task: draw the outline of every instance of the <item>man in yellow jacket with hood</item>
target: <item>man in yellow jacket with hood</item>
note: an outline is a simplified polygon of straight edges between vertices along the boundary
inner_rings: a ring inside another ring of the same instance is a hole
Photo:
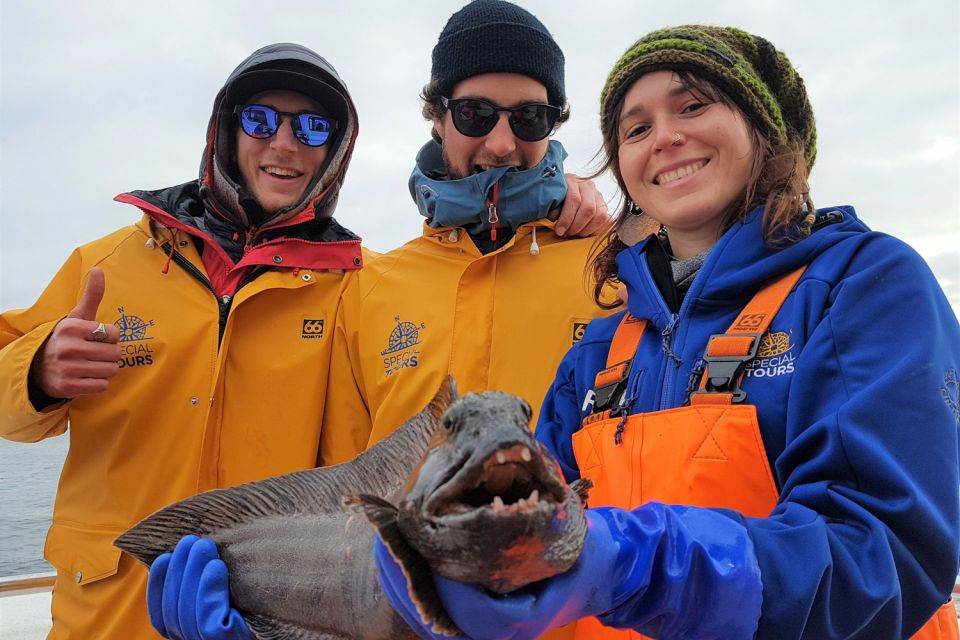
[[[44,557],[58,570],[52,601],[52,639],[155,638],[144,607],[147,572],[111,544],[116,536],[154,510],[195,493],[315,466],[334,318],[345,274],[362,266],[360,241],[331,217],[357,135],[357,115],[346,87],[328,61],[298,44],[274,44],[258,50],[240,64],[216,95],[199,179],[159,191],[134,191],[117,197],[144,212],[141,221],[75,250],[33,307],[2,314],[0,326],[0,436],[28,443],[70,431],[70,447],[61,477]]]
[[[536,416],[556,366],[590,320],[602,313],[587,292],[584,271],[593,240],[561,237],[548,215],[567,195],[562,164],[567,152],[550,136],[569,115],[564,88],[564,55],[544,25],[527,10],[502,0],[475,0],[450,17],[433,51],[431,79],[423,91],[424,114],[432,124],[432,139],[420,152],[408,186],[425,222],[422,236],[378,258],[352,278],[344,294],[335,331],[328,400],[321,437],[321,459],[324,465],[344,461],[387,435],[427,403],[448,373],[455,376],[460,392],[500,389],[526,398]]]

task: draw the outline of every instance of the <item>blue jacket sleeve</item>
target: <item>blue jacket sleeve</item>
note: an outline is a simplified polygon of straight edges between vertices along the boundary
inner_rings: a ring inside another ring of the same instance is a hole
[[[810,332],[798,359],[787,402],[785,449],[777,458],[774,472],[781,489],[780,501],[769,518],[743,519],[756,548],[765,588],[758,638],[908,638],[948,599],[957,574],[960,521],[957,430],[960,423],[956,377],[960,362],[960,327],[938,284],[921,258],[897,240],[876,234],[857,248],[837,281],[809,282],[807,286],[825,299],[823,317],[809,320]]]

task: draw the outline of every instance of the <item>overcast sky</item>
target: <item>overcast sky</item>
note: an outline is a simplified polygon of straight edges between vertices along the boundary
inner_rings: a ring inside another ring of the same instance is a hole
[[[336,216],[375,250],[388,250],[419,233],[422,221],[405,187],[415,155],[430,131],[419,114],[418,91],[429,77],[430,52],[447,18],[463,1],[291,1],[273,4],[261,0],[144,2],[0,0],[0,309],[29,306],[74,247],[140,218],[134,207],[111,202],[116,194],[137,188],[159,188],[196,178],[212,99],[233,67],[257,47],[276,41],[294,41],[310,47],[332,62],[351,90],[359,111],[360,134]],[[652,29],[693,22],[737,26],[767,37],[790,57],[807,83],[819,130],[818,157],[812,176],[812,197],[818,206],[853,204],[870,227],[894,234],[914,246],[930,263],[957,309],[960,303],[960,5],[956,0],[784,1],[758,0],[645,2],[621,0],[521,0],[552,32],[567,57],[566,85],[573,116],[557,135],[569,152],[567,171],[587,172],[600,143],[597,109],[599,91],[612,64],[635,39]],[[611,180],[600,179],[601,188],[610,201],[618,197]]]

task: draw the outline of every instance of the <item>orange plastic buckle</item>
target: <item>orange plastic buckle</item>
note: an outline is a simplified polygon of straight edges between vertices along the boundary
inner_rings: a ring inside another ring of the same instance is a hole
[[[695,404],[693,397],[704,394],[730,394],[730,402],[734,404],[740,403],[746,398],[746,394],[739,386],[739,381],[746,363],[755,358],[761,341],[761,333],[744,334],[715,334],[711,336],[704,358],[707,365],[705,376],[705,383],[702,389],[691,394],[691,404]]]
[[[602,370],[596,375],[594,393],[594,413],[611,410],[615,416],[617,410],[613,406],[614,397],[618,395],[622,396],[625,392],[633,360],[627,360]]]

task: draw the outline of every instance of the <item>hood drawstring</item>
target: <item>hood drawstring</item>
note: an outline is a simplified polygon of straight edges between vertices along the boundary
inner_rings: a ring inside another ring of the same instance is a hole
[[[679,319],[679,315],[674,313],[669,323],[661,333],[662,349],[665,355],[673,361],[676,367],[681,366],[682,362],[680,358],[672,351],[671,347],[672,337]]]
[[[692,393],[696,390],[700,382],[700,380],[706,368],[706,360],[702,357],[697,359],[691,371],[684,394],[684,399],[683,406],[689,406]]]
[[[172,232],[170,243],[170,250],[167,256],[167,259],[164,264],[160,272],[165,275],[168,273],[171,260],[176,250],[176,239],[179,229],[174,228]]]
[[[532,240],[530,248],[530,255],[536,256],[540,254],[540,249],[536,239],[537,228],[535,225],[532,229]]]

